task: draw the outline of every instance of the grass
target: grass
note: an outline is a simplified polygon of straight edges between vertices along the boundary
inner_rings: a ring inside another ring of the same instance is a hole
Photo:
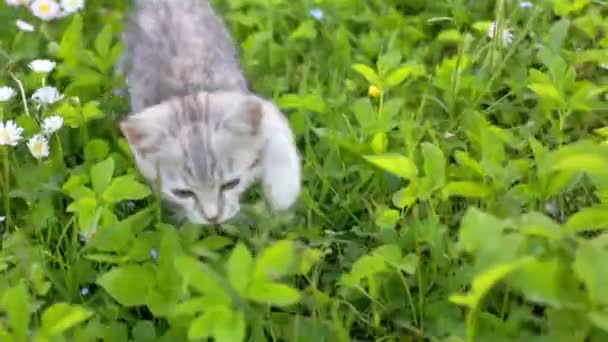
[[[279,216],[271,213],[256,189],[247,196],[243,219],[221,226],[171,226],[156,197],[140,177],[116,123],[128,113],[128,102],[118,93],[125,83],[112,69],[123,48],[119,38],[129,1],[90,0],[82,12],[44,23],[26,9],[1,4],[0,84],[15,88],[17,95],[0,105],[3,120],[13,120],[22,127],[24,140],[17,146],[2,146],[2,235],[0,257],[0,341],[168,341],[172,340],[263,341],[599,341],[608,340],[608,273],[603,262],[608,259],[608,165],[606,105],[608,46],[605,0],[536,0],[530,8],[517,1],[279,0],[236,0],[216,3],[239,45],[246,73],[256,92],[274,99],[288,116],[303,157],[304,189],[297,207]],[[50,156],[34,159],[25,142],[40,131],[41,121],[55,113],[64,119],[64,128],[49,136]],[[30,98],[42,85],[56,86],[65,98],[41,107]],[[32,72],[27,63],[42,57],[58,62],[48,76]],[[12,23],[19,18],[36,25],[35,32],[20,32]]]

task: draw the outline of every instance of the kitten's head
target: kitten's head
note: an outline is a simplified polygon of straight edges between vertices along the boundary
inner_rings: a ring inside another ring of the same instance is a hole
[[[121,123],[121,130],[129,143],[139,170],[152,184],[159,184],[163,198],[181,211],[193,223],[221,223],[233,217],[239,210],[240,195],[260,176],[267,196],[275,209],[286,209],[294,203],[300,191],[300,161],[287,121],[272,103],[254,95],[227,92],[223,93],[203,93],[169,100],[132,115]]]

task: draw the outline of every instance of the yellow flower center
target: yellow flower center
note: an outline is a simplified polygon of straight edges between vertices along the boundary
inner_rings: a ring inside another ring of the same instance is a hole
[[[35,154],[41,154],[42,150],[42,144],[38,142],[34,144],[32,150],[33,150]]]
[[[43,14],[48,14],[50,12],[50,8],[49,4],[40,4],[39,7],[40,12],[45,13]]]
[[[8,131],[6,130],[2,130],[1,133],[1,135],[4,141],[9,141],[10,139],[10,135]]]

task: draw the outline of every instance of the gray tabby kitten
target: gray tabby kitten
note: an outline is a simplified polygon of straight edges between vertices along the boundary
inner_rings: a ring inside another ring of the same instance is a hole
[[[301,171],[300,158],[287,120],[275,105],[268,100],[251,93],[241,69],[238,54],[227,29],[206,0],[145,0],[137,2],[124,33],[127,49],[117,68],[126,75],[133,114],[120,123],[120,127],[128,142],[138,168],[144,177],[154,185],[159,175],[162,197],[193,223],[221,223],[233,217],[239,210],[240,195],[254,182],[260,178],[266,196],[274,210],[285,210],[293,205],[300,193]]]

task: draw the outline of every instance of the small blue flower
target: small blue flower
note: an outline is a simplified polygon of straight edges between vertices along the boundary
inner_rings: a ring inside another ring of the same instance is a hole
[[[87,287],[85,287],[81,289],[80,294],[83,296],[87,296],[90,292],[89,288]]]
[[[310,16],[315,19],[320,21],[321,20],[322,20],[324,16],[324,12],[320,9],[318,8],[314,8],[309,11]]]
[[[520,3],[520,8],[529,9],[527,8],[532,8],[533,6],[532,2],[528,1],[524,1]]]
[[[157,260],[159,255],[158,256],[158,251],[155,249],[151,249],[150,251],[150,255],[152,259]]]

